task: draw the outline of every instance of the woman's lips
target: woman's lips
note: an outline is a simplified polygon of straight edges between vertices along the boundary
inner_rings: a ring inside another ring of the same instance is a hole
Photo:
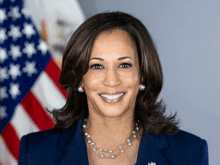
[[[100,96],[104,102],[109,103],[116,103],[120,101],[123,97],[125,94],[124,92],[123,95],[115,99],[109,99],[105,97],[102,97],[100,94]],[[119,92],[118,94],[120,94]]]

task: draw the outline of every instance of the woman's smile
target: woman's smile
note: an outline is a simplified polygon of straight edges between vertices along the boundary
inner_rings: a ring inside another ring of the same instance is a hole
[[[116,103],[120,101],[123,97],[125,94],[125,93],[118,92],[116,93],[111,95],[109,94],[100,94],[101,97],[104,102],[111,103]]]

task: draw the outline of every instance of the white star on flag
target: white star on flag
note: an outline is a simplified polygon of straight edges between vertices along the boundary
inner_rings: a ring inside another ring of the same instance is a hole
[[[6,53],[6,49],[4,49],[0,48],[0,63],[4,63],[5,59],[9,58],[8,57]]]
[[[6,30],[7,29],[1,29],[0,27],[0,43],[5,43],[3,42],[7,39]]]
[[[9,78],[9,77],[7,73],[7,67],[1,68],[0,66],[0,82],[5,82],[3,81]]]
[[[6,12],[4,9],[0,9],[0,23],[1,23],[5,22],[3,21],[7,19]]]
[[[21,94],[19,89],[19,85],[17,82],[16,84],[12,83],[10,84],[10,88],[9,92],[11,95],[12,99],[14,99],[14,101],[17,97],[17,96]]]
[[[0,87],[0,100],[5,100],[3,99],[8,98],[7,89],[6,87]]]
[[[15,80],[16,80],[18,76],[21,76],[22,74],[20,70],[20,65],[19,64],[15,65],[14,64],[10,64],[10,68],[9,73],[14,81]]]
[[[13,41],[16,41],[19,37],[23,36],[22,35],[20,31],[20,29],[17,25],[17,27],[13,25],[10,26],[11,30],[12,31],[7,32],[9,33],[7,34],[13,38]]]
[[[35,67],[36,63],[34,62],[32,62],[26,61],[25,64],[26,65],[23,69],[22,71],[27,73],[28,77],[30,77],[35,73],[36,75],[37,71]]]
[[[36,49],[33,47],[35,47],[34,43],[31,43],[25,42],[25,48],[23,50],[24,54],[25,52],[29,58],[31,58],[33,54],[34,54],[36,53]]]
[[[156,165],[156,163],[152,162],[148,162],[148,165]]]
[[[22,55],[20,51],[20,46],[10,45],[11,50],[9,52],[12,56],[12,58],[14,61],[17,60],[18,57],[22,57],[20,56]]]
[[[12,56],[12,58],[14,61],[18,59],[17,58],[22,56],[21,52],[20,51],[20,46],[10,45],[11,50],[9,52]]]
[[[37,45],[37,49],[41,51],[43,55],[47,53],[45,52],[47,52],[48,48],[46,44],[43,40],[40,40],[40,42],[38,46]]]
[[[6,108],[5,106],[0,106],[0,119],[6,118],[7,117]]]
[[[34,31],[33,25],[25,23],[24,24],[24,29],[22,31],[26,36],[29,40],[31,36],[35,34],[35,29]]]
[[[19,7],[18,6],[16,7],[12,7],[10,13],[8,15],[12,17],[13,21],[14,21],[21,17],[21,14],[19,12]]]

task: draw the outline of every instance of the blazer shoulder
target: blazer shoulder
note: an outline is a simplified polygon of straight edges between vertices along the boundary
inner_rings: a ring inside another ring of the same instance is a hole
[[[59,134],[54,132],[53,130],[45,130],[47,131],[42,131],[28,134],[23,136],[21,139],[19,149],[19,154],[18,165],[22,165],[31,164],[37,164],[40,162],[42,162],[41,164],[48,164],[54,160],[56,156],[56,145],[59,138]],[[42,161],[47,162],[49,163],[43,163]]]
[[[173,149],[173,147],[182,148],[200,148],[205,145],[207,145],[207,142],[203,139],[191,133],[181,130],[176,134],[174,135],[165,135],[168,142]]]
[[[178,164],[195,164],[204,165],[208,165],[208,147],[207,142],[203,139],[195,135],[185,131],[181,130],[176,134],[174,135],[166,135],[165,134],[168,145],[164,152],[167,158],[170,162],[174,162]]]
[[[39,146],[48,148],[49,147],[53,147],[53,149],[56,145],[60,135],[60,133],[55,133],[52,129],[50,130],[43,131],[31,133],[26,135],[21,138],[24,140],[25,140],[25,145],[27,149],[31,146],[32,148],[39,147]]]

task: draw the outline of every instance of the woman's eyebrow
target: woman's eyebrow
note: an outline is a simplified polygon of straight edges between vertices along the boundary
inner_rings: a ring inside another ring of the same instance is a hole
[[[104,61],[104,59],[96,57],[92,58],[91,57],[90,61],[93,60],[97,60]]]
[[[130,57],[126,56],[125,57],[121,57],[117,59],[120,60],[121,60],[129,58],[133,61],[134,60]]]
[[[104,61],[104,59],[97,57],[93,57],[95,58],[91,58],[90,61],[93,60],[97,60]],[[130,59],[133,61],[134,60],[130,57],[124,56],[126,57],[121,57],[117,59],[120,60],[121,60],[129,58]]]

